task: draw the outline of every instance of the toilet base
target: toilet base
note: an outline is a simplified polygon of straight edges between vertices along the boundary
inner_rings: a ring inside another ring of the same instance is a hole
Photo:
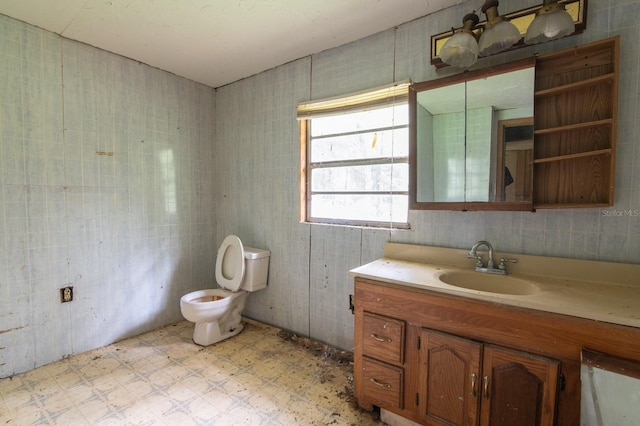
[[[221,330],[220,324],[217,320],[212,322],[196,323],[193,338],[194,343],[203,346],[208,346],[239,334],[243,330],[244,326],[242,322],[229,329]]]

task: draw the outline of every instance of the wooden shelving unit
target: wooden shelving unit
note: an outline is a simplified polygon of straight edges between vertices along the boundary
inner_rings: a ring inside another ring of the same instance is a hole
[[[618,78],[619,36],[569,49],[540,56],[536,62],[534,118],[534,185],[533,196],[535,208],[559,208],[613,206]]]

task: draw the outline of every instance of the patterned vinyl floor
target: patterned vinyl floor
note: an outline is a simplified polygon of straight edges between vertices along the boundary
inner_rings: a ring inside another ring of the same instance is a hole
[[[10,378],[0,379],[0,425],[230,425],[381,425],[375,414],[362,412],[355,407],[352,395],[352,364],[336,362],[332,357],[315,352],[279,335],[278,329],[249,320],[240,334],[223,342],[204,348],[192,343],[193,324],[185,321],[95,350],[65,359]]]

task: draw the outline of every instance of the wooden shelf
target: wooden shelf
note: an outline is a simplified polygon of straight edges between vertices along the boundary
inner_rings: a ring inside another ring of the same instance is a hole
[[[539,57],[536,62],[536,85],[534,109],[534,187],[533,204],[535,209],[552,208],[587,208],[611,206],[614,202],[613,195],[615,172],[616,121],[617,108],[619,37],[611,38]]]
[[[611,207],[609,203],[599,203],[601,204],[593,203],[549,203],[545,204],[534,204],[534,209],[564,209],[585,208]]]
[[[539,129],[534,130],[534,134],[537,135],[549,134],[553,133],[566,132],[574,130],[584,129],[593,127],[604,126],[609,126],[613,125],[613,118],[587,122],[586,122],[556,127],[547,128]]]
[[[609,73],[600,76],[563,85],[543,90],[536,91],[534,96],[539,97],[552,96],[565,93],[570,91],[574,91],[597,85],[606,83],[611,84],[615,81],[615,73]]]
[[[611,155],[612,151],[611,147],[606,149],[570,154],[563,155],[538,159],[534,159],[534,164],[539,163],[551,162],[556,161],[562,161],[585,157],[601,155]]]

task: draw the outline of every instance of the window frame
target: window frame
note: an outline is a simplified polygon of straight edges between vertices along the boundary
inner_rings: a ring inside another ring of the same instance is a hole
[[[409,151],[403,156],[389,156],[369,159],[365,158],[319,162],[315,163],[311,162],[311,121],[315,118],[322,116],[332,116],[347,112],[352,112],[398,105],[408,104],[408,89],[410,82],[406,81],[393,84],[385,87],[394,89],[393,95],[372,102],[361,99],[367,99],[368,94],[381,90],[379,88],[344,97],[307,103],[298,105],[298,111],[300,142],[300,221],[308,223],[349,226],[381,228],[409,229],[409,184],[404,190],[398,191],[392,189],[381,191],[312,191],[312,172],[316,169],[331,167],[344,167],[364,165],[383,165],[406,164],[409,168]],[[406,197],[406,221],[402,222],[392,221],[390,217],[388,221],[379,221],[351,219],[340,219],[311,216],[312,195],[325,194],[356,195],[360,194],[367,195],[383,194],[392,196],[401,195]],[[408,120],[406,124],[394,125],[365,130],[367,132],[379,132],[387,130],[394,131],[409,127]],[[314,104],[329,108],[319,111],[312,111]],[[346,136],[355,132],[346,132],[326,137]],[[300,114],[301,106],[307,108],[305,113]],[[356,97],[360,99],[354,101]],[[408,134],[406,143],[408,144]]]

